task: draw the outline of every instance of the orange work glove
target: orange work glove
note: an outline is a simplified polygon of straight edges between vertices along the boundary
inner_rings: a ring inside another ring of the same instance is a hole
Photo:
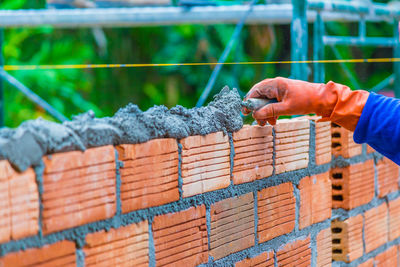
[[[320,84],[278,77],[271,79],[267,79],[260,82],[253,86],[246,96],[245,100],[249,98],[264,98],[271,99],[276,98],[278,103],[269,104],[253,112],[253,116],[260,125],[265,125],[266,121],[273,125],[275,124],[278,117],[282,115],[295,115],[316,114],[323,117],[320,121],[331,121],[349,130],[354,131],[362,112],[364,106],[369,96],[369,92],[361,90],[352,91],[349,87],[329,81],[327,84]],[[244,107],[242,112],[246,115],[251,112]]]

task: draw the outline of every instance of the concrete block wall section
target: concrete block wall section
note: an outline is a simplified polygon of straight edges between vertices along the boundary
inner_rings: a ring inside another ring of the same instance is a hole
[[[140,144],[129,144],[92,148],[82,152],[59,153],[43,157],[42,164],[23,173],[16,173],[7,161],[0,161],[0,199],[1,213],[5,215],[0,217],[0,266],[21,266],[39,264],[55,266],[62,265],[88,266],[92,265],[163,266],[173,265],[192,266],[329,266],[333,265],[382,264],[391,262],[398,253],[400,217],[400,194],[398,190],[398,168],[375,152],[368,153],[365,146],[360,154],[348,140],[340,143],[341,149],[352,153],[338,155],[331,152],[331,142],[348,134],[340,129],[331,130],[330,122],[318,122],[315,118],[303,117],[279,121],[276,126],[246,126],[237,132],[226,134],[219,132],[203,136],[192,136],[182,139],[156,139]],[[336,190],[340,191],[347,206],[337,207]],[[361,177],[369,180],[368,186],[362,186]],[[342,173],[339,184],[336,173]]]

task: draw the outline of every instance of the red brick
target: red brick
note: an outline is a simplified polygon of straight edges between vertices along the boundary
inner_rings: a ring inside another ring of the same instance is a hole
[[[331,182],[329,176],[329,172],[325,173],[303,178],[299,183],[300,195],[299,227],[302,229],[313,224],[323,221],[331,217],[331,208],[332,204],[331,197]]]
[[[372,258],[358,265],[358,267],[374,267],[374,259]]]
[[[285,119],[283,120],[278,120],[277,124],[274,126],[275,130],[275,171],[277,174],[304,168],[308,167],[309,157],[309,144],[310,128],[309,126],[310,122],[306,119]]]
[[[349,210],[368,203],[373,199],[375,193],[374,178],[375,173],[373,160],[372,159],[362,163],[355,164],[344,168],[335,168],[331,169],[330,173],[332,184],[332,204],[333,208],[341,208]]]
[[[295,224],[295,198],[293,192],[293,185],[290,183],[285,183],[280,185],[266,188],[258,192],[258,226],[257,230],[259,242],[262,243],[284,234],[291,232],[294,228]]]
[[[43,233],[47,234],[93,222],[106,219],[111,217],[115,214],[116,208],[116,173],[114,148],[111,146],[92,148],[82,152],[75,152],[59,153],[45,158],[45,172],[43,176],[43,193],[42,197],[43,209]]]
[[[38,188],[36,183],[35,174],[31,168],[21,173],[14,171],[10,164],[5,160],[0,162],[0,243],[8,241],[11,239],[15,240],[34,235],[38,233],[39,205],[39,201]]]
[[[235,264],[235,267],[251,267],[255,266],[272,267],[274,266],[274,252],[272,251],[268,251],[260,254],[259,255],[252,258],[247,258]]]
[[[383,267],[394,266],[398,266],[398,248],[397,246],[393,246],[391,247],[385,251],[374,257],[375,267]]]
[[[388,204],[389,212],[389,239],[392,240],[396,239],[396,238],[400,237],[400,197],[396,199],[391,201],[390,200]]]
[[[388,214],[387,205],[388,204],[384,203],[379,206],[375,208],[369,210],[365,212],[364,234],[365,236],[365,248],[367,253],[372,251],[388,242]]]
[[[167,139],[156,139],[140,144],[130,144],[117,146],[119,158],[124,163],[121,169],[121,194],[122,212],[125,213],[132,211],[165,204],[179,200],[178,177],[178,166],[179,162],[178,155],[178,145],[175,139],[165,138]]]
[[[198,135],[194,136],[190,136],[186,138],[183,138],[180,142],[185,150],[186,150],[199,147],[224,143],[228,142],[228,135],[226,135],[222,132],[215,132],[217,133],[212,133],[205,136]]]
[[[343,221],[336,220],[332,221],[331,225],[332,233],[332,257],[334,261],[340,261],[351,262],[363,255],[363,218],[361,214],[356,216],[349,218]]]
[[[161,215],[155,217],[152,226],[154,237],[156,264],[158,266],[172,265],[177,266],[195,266],[199,264],[207,262],[208,258],[208,247],[205,211],[205,205],[193,207],[183,211]]]
[[[311,255],[310,240],[310,236],[305,239],[301,240],[297,240],[293,242],[287,244],[281,248],[277,252],[277,262],[278,266],[311,266]]]
[[[256,126],[245,125],[242,129],[237,132],[233,133],[233,139],[235,151],[233,171],[232,175],[233,183],[236,184],[244,183],[267,177],[272,175],[273,169],[272,159],[273,153],[273,145],[272,126]]]
[[[306,119],[311,120],[315,122],[315,149],[315,156],[316,164],[319,165],[325,164],[331,162],[332,153],[331,150],[331,122],[327,121],[318,121],[322,118],[318,116],[303,116],[296,119]]]
[[[395,192],[399,189],[398,182],[399,184],[399,166],[387,158],[382,158],[384,159],[379,160],[376,166],[377,167],[378,175],[378,189],[379,197],[383,197],[390,193]]]
[[[331,229],[327,228],[318,233],[316,238],[317,244],[317,266],[322,267],[330,267],[332,264],[332,236]]]
[[[332,141],[331,136],[331,126],[330,122],[316,122],[316,149],[315,153],[316,157],[316,164],[319,165],[329,163],[331,160],[331,153],[332,155],[331,146]]]
[[[210,255],[215,259],[219,259],[231,254],[245,249],[254,246],[255,237],[254,236],[254,200],[253,193],[250,193],[237,197],[226,199],[211,205],[211,214]]]
[[[88,166],[100,164],[101,163],[114,162],[115,158],[115,154],[113,146],[101,146],[103,147],[90,148],[83,152],[79,151],[66,152],[53,154],[48,156],[44,157],[45,167],[45,173],[51,173],[69,170],[75,169]]]
[[[230,149],[228,135],[223,135],[222,131],[204,136],[192,136],[185,138],[180,141],[183,147],[182,154],[182,177],[183,183],[182,187],[183,193],[183,197],[187,197],[228,187],[230,184]]]
[[[75,245],[72,241],[62,241],[50,245],[46,245],[40,248],[34,248],[23,251],[8,254],[1,258],[0,259],[0,266],[8,266],[13,267],[26,266],[76,266]]]
[[[149,262],[149,244],[148,221],[143,221],[137,224],[133,224],[115,229],[110,229],[107,233],[105,230],[98,232],[86,235],[86,244],[83,249],[85,256],[85,266],[117,266],[148,266]]]
[[[331,132],[332,134],[332,154],[337,157],[337,156],[341,156],[345,158],[350,158],[361,154],[362,152],[362,145],[358,144],[355,143],[353,139],[353,132],[350,131],[333,123],[332,124]]]

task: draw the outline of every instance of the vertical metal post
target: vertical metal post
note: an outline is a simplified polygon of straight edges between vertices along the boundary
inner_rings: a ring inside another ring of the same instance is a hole
[[[306,12],[307,8],[307,0],[292,0],[293,10],[293,15],[291,25],[291,61],[302,61],[307,60],[308,40],[308,29]],[[297,79],[307,80],[308,74],[307,64],[303,63],[293,62],[291,65],[291,77]]]
[[[321,16],[320,12],[318,12],[317,15],[316,19],[314,23],[314,43],[313,56],[314,60],[323,60],[325,57],[324,52],[325,48],[325,44],[323,43],[324,29],[324,23]],[[325,82],[325,68],[324,63],[314,63],[314,82],[321,83]]]
[[[3,80],[0,76],[0,128],[4,126],[4,99],[3,84]],[[4,63],[3,60],[3,34],[4,32],[2,28],[0,28],[0,68],[2,68]]]
[[[393,66],[395,79],[394,84],[394,94],[396,98],[400,98],[400,62],[395,61]],[[400,58],[400,49],[399,30],[400,24],[396,19],[394,22],[394,38],[396,41],[396,43],[393,49],[393,54],[394,58]]]

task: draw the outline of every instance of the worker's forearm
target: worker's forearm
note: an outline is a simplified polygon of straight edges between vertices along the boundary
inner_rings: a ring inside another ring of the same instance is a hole
[[[400,100],[371,93],[369,96],[355,130],[354,137],[355,142],[360,143],[367,143],[376,150],[385,156],[389,158],[398,164],[400,164]]]

